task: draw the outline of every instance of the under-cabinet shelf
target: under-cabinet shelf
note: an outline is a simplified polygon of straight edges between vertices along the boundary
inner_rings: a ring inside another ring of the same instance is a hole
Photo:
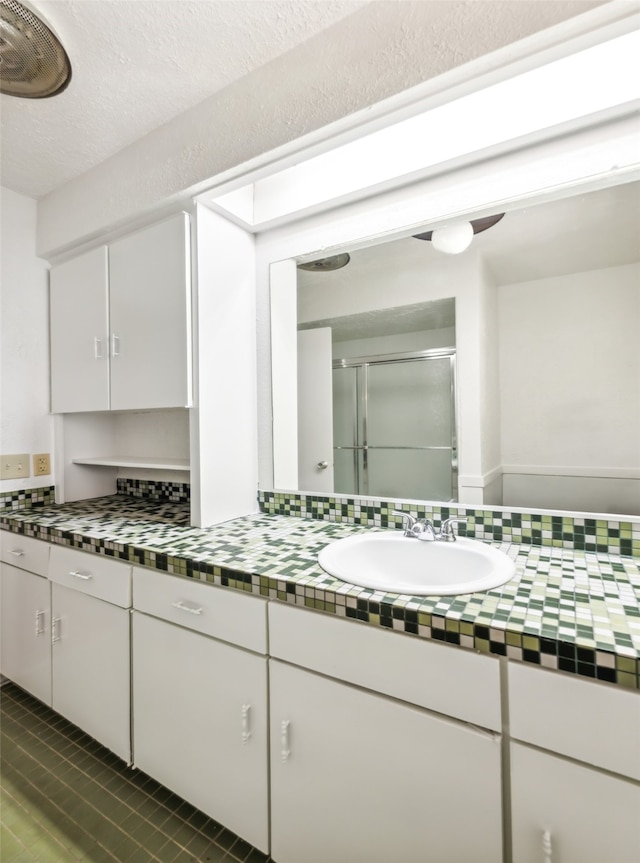
[[[110,457],[86,458],[75,458],[71,461],[75,464],[94,466],[137,468],[170,470],[183,471],[190,469],[189,459],[141,457],[133,456],[108,456]]]

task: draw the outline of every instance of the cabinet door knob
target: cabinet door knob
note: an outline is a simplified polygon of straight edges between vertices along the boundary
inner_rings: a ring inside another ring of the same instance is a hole
[[[318,470],[325,470],[328,466],[328,462],[324,460],[319,462],[318,462],[316,466]]]

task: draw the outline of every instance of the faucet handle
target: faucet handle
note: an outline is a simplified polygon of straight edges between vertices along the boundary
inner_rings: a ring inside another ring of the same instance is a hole
[[[457,538],[452,526],[457,523],[467,523],[468,519],[466,518],[452,517],[444,520],[441,526],[440,537],[446,541],[456,541]]]
[[[404,532],[404,536],[412,536],[412,531],[415,526],[418,520],[410,514],[405,512],[393,510],[392,514],[402,517],[403,521]]]

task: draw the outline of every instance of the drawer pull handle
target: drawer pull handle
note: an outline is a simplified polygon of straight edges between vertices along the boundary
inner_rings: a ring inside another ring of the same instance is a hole
[[[68,574],[79,579],[87,581],[92,578],[92,574],[88,573],[83,573],[79,571],[69,571]]]
[[[242,743],[246,744],[249,740],[251,736],[250,723],[250,716],[251,704],[243,704],[241,712],[242,736]]]
[[[51,623],[52,639],[52,645],[61,640],[60,631],[61,618],[53,618]]]
[[[178,602],[172,603],[172,607],[195,615],[201,615],[203,611],[202,607],[189,606],[182,601],[176,601]]]
[[[542,837],[542,848],[544,856],[544,863],[552,863],[552,849],[551,834],[549,830],[544,830]]]
[[[289,743],[289,732],[290,720],[282,720],[281,725],[281,759],[282,763],[286,763],[288,760],[291,754]]]
[[[94,358],[97,360],[103,358],[102,339],[94,336]]]
[[[112,357],[116,357],[120,356],[120,337],[114,333],[112,335]]]
[[[45,615],[45,611],[36,611],[35,616],[35,636],[38,637],[45,634],[45,620],[44,622]]]
[[[19,549],[11,549],[8,553],[16,557],[20,557],[24,556],[24,551],[23,551]]]

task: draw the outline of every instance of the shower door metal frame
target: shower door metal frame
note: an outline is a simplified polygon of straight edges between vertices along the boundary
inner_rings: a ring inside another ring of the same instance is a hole
[[[451,498],[449,502],[458,502],[458,459],[457,436],[456,387],[456,348],[448,348],[347,358],[334,360],[332,365],[333,369],[354,367],[361,370],[360,376],[356,378],[356,408],[353,432],[354,445],[350,446],[334,446],[335,450],[353,450],[354,472],[358,489],[362,486],[362,490],[356,493],[369,495],[368,450],[451,450]],[[372,446],[368,444],[367,412],[368,408],[368,372],[371,365],[393,364],[446,358],[450,359],[450,400],[451,446]],[[363,436],[362,444],[357,443],[360,416]],[[361,479],[360,462],[358,455],[362,451],[362,484]]]

